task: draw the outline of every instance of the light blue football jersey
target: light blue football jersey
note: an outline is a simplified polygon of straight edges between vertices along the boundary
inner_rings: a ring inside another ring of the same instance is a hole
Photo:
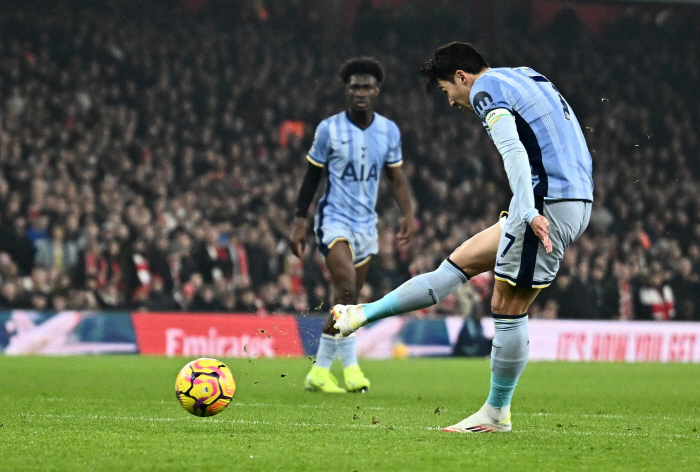
[[[580,125],[572,109],[551,82],[533,69],[526,67],[513,68],[492,68],[475,81],[469,98],[475,111],[483,121],[488,113],[495,108],[506,108],[514,115],[519,136],[527,152],[531,168],[534,195],[552,199],[593,200],[592,160]]]
[[[364,130],[355,125],[350,119],[347,112],[342,112],[326,119],[318,125],[313,144],[308,154],[307,158],[312,164],[326,168],[327,182],[324,196],[320,199],[315,219],[316,228],[326,225],[344,225],[356,232],[371,234],[376,233],[377,215],[375,209],[379,187],[379,181],[382,169],[385,165],[392,167],[402,165],[401,141],[399,129],[394,122],[376,113],[370,126]]]

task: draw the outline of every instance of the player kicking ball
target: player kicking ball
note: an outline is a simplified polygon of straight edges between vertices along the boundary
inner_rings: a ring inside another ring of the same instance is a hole
[[[447,95],[450,105],[478,114],[501,155],[513,195],[507,217],[463,243],[433,272],[417,276],[376,302],[362,305],[336,305],[332,310],[337,328],[344,337],[372,321],[424,308],[437,303],[475,275],[494,269],[496,279],[491,307],[495,328],[491,358],[491,384],[488,399],[480,410],[462,421],[443,430],[447,432],[507,432],[511,430],[511,399],[518,380],[526,365],[529,352],[527,324],[529,307],[541,289],[551,284],[557,272],[565,251],[584,231],[589,221],[593,196],[592,161],[580,126],[571,108],[554,86],[546,78],[530,68],[490,68],[482,56],[470,44],[454,42],[438,48],[430,61],[422,65],[420,72],[427,91],[439,90]]]
[[[401,169],[402,161],[400,132],[394,122],[374,112],[374,106],[384,75],[383,67],[373,58],[360,57],[348,60],[340,67],[339,76],[344,83],[349,109],[324,120],[318,125],[312,147],[307,156],[308,168],[299,193],[296,215],[290,237],[291,249],[296,256],[302,257],[306,244],[306,217],[324,169],[327,179],[325,193],[319,202],[314,224],[317,243],[331,276],[333,304],[354,304],[366,277],[371,257],[378,252],[376,206],[380,175],[385,169],[395,198],[404,216],[397,237],[399,244],[408,244],[414,231],[414,218],[408,191]],[[339,386],[329,370],[336,356],[341,358],[347,391],[364,393],[371,385],[357,363],[355,336],[340,339],[330,314],[323,327],[315,363],[305,380],[306,390],[343,394],[346,390]]]

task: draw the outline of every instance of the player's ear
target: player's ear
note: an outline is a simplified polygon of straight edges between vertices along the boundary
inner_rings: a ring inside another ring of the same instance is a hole
[[[463,84],[467,82],[467,78],[466,73],[462,70],[457,70],[455,74],[455,83],[463,83]]]

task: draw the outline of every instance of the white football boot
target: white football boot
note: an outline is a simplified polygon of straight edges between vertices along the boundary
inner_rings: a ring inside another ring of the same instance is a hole
[[[457,424],[444,428],[442,432],[467,433],[506,432],[510,432],[512,428],[510,410],[509,406],[502,409],[497,409],[485,404],[480,410]],[[505,418],[502,420],[494,419],[493,416],[500,416]]]
[[[333,326],[340,331],[341,337],[347,337],[356,331],[361,327],[369,323],[364,313],[364,309],[362,305],[342,305],[338,304],[332,308],[331,312],[336,322]]]

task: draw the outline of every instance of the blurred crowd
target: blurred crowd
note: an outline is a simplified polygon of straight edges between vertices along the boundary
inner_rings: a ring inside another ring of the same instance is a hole
[[[336,71],[342,60],[359,54],[376,56],[388,70],[377,110],[397,122],[403,135],[404,170],[413,192],[418,230],[409,249],[399,250],[393,241],[400,213],[384,187],[380,195],[380,250],[371,267],[361,300],[374,300],[417,273],[433,270],[462,241],[494,223],[511,196],[500,156],[477,119],[448,108],[442,96],[432,101],[420,86],[416,70],[436,46],[451,40],[468,40],[480,48],[492,66],[530,66],[548,77],[569,101],[585,131],[594,161],[595,202],[589,231],[568,250],[556,281],[533,305],[531,316],[554,318],[700,320],[700,148],[698,144],[700,57],[698,31],[678,15],[624,16],[593,34],[567,9],[546,26],[535,27],[523,13],[505,19],[507,26],[495,39],[449,22],[449,11],[432,8],[435,29],[426,28],[431,19],[398,9],[367,8],[361,17],[334,35],[320,13],[303,2],[280,2],[263,9],[258,2],[215,2],[194,13],[177,2],[80,1],[36,2],[9,4],[0,16],[0,308],[294,313],[328,310],[329,277],[314,246],[301,261],[290,254],[286,240],[316,123],[346,106]],[[492,277],[478,277],[428,313],[488,314]]]

